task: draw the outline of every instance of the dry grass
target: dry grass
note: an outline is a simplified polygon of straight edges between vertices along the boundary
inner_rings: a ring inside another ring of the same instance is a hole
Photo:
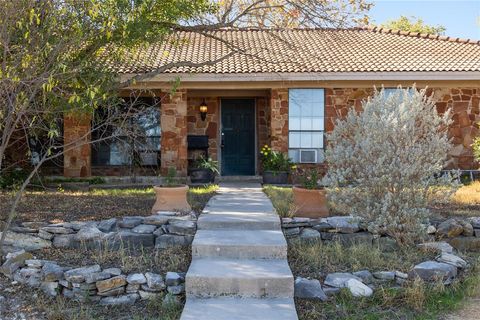
[[[98,220],[115,217],[119,217],[131,215],[150,215],[150,211],[156,198],[152,188],[145,189],[100,189],[82,192],[69,192],[60,190],[56,191],[28,191],[24,196],[18,208],[17,221],[49,221],[53,222],[70,221],[79,221]],[[188,194],[188,200],[192,207],[196,212],[200,212],[203,208],[208,200],[217,192],[218,186],[212,185],[203,187],[191,188]],[[13,194],[6,192],[0,192],[0,221],[5,220]]]
[[[272,202],[272,203],[276,210],[277,214],[281,217],[293,217],[295,213],[295,207],[293,203],[293,194],[291,188],[283,187],[270,186],[266,186],[262,189]]]

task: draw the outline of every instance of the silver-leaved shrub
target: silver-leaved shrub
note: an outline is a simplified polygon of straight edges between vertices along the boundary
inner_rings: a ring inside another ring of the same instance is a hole
[[[352,109],[344,119],[337,120],[334,130],[327,135],[328,143],[326,155],[328,170],[323,182],[328,186],[329,199],[335,208],[351,215],[363,218],[368,223],[370,231],[395,237],[400,243],[411,243],[419,238],[429,213],[428,205],[433,201],[447,201],[456,187],[456,179],[451,175],[441,174],[447,159],[447,154],[452,145],[447,134],[447,129],[451,121],[451,113],[438,114],[432,98],[426,96],[425,90],[404,89],[400,87],[388,96],[383,89],[375,92],[374,96],[363,102],[363,112],[357,112]]]

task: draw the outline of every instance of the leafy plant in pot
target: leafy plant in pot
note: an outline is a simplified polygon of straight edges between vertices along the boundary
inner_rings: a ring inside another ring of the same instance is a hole
[[[268,145],[264,145],[261,150],[261,156],[263,172],[263,184],[288,184],[288,176],[291,168],[293,164],[286,154],[276,151],[272,151]]]
[[[187,201],[187,193],[189,188],[187,185],[179,184],[177,183],[176,174],[176,170],[174,167],[170,167],[167,174],[164,178],[164,184],[160,186],[154,186],[154,190],[156,194],[156,200],[152,208],[151,212],[155,214],[160,211],[191,211],[191,208]]]
[[[307,169],[305,170],[297,169],[296,178],[301,184],[293,187],[293,194],[294,204],[296,209],[295,216],[313,218],[325,217],[329,216],[329,210],[327,205],[326,192],[325,187],[318,185],[319,175],[317,169]]]
[[[196,168],[190,169],[190,178],[192,183],[214,183],[215,175],[219,174],[218,163],[217,161],[212,160],[212,158],[207,158],[201,157],[197,159],[195,164]]]

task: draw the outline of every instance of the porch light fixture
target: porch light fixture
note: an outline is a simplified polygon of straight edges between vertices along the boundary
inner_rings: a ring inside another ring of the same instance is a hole
[[[205,98],[201,104],[200,104],[199,108],[200,114],[202,121],[205,121],[206,119],[208,108],[207,104],[206,106]]]

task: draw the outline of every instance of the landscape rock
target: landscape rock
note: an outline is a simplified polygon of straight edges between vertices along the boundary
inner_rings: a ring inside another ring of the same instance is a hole
[[[410,279],[414,279],[415,277],[419,277],[425,281],[435,281],[439,280],[448,281],[454,278],[457,274],[457,269],[455,266],[445,263],[433,261],[427,261],[419,264],[414,267],[412,271],[410,271],[409,276]]]
[[[56,235],[53,240],[53,246],[57,248],[69,248],[73,247],[74,235],[72,234],[66,234],[64,235]]]
[[[103,272],[108,273],[111,275],[116,276],[121,275],[122,273],[121,269],[119,268],[106,268],[108,269],[104,269]]]
[[[313,226],[313,230],[314,229],[320,232],[325,232],[333,228],[332,227],[329,223],[325,222],[320,222],[320,223]]]
[[[4,263],[0,268],[0,273],[2,273],[8,277],[12,277],[14,272],[21,267],[25,265],[25,261],[33,258],[33,256],[30,252],[21,251],[21,253],[9,256],[7,254],[7,259]]]
[[[139,299],[139,295],[135,293],[133,294],[128,294],[116,297],[105,297],[100,300],[100,305],[132,305]]]
[[[300,233],[300,229],[299,227],[295,227],[293,228],[287,228],[283,229],[285,236],[288,237],[298,236]]]
[[[358,245],[362,244],[367,245],[372,245],[373,237],[372,233],[366,232],[359,232],[355,233],[330,233],[331,235],[331,240],[334,241],[339,241],[342,245],[347,246],[354,245]]]
[[[442,253],[436,260],[439,262],[447,263],[460,268],[464,268],[467,266],[467,262],[463,259],[453,254],[446,253]]]
[[[334,229],[336,229],[337,232],[342,233],[354,233],[359,231],[359,224],[356,220],[356,219],[351,216],[337,216],[333,217],[330,217],[326,218],[326,222]]]
[[[357,277],[350,273],[331,273],[326,276],[324,283],[326,285],[333,287],[341,288],[345,287],[346,282],[350,279],[354,279],[360,281],[361,283],[361,278]]]
[[[145,224],[140,224],[132,229],[131,231],[135,233],[144,234],[149,234],[153,233],[156,229],[157,227],[153,225]]]
[[[324,285],[323,290],[324,292],[328,297],[333,296],[339,293],[341,290],[340,288],[330,287],[325,287]]]
[[[476,229],[480,229],[480,217],[471,217],[470,216],[469,221],[473,227],[474,228]]]
[[[149,272],[148,271],[145,275],[147,282],[148,287],[155,290],[158,289],[162,290],[165,289],[165,284],[161,275]]]
[[[36,268],[32,268],[26,267],[28,268],[22,268],[14,272],[13,277],[14,281],[31,286],[32,287],[39,287],[41,283],[41,270]]]
[[[455,237],[457,238],[448,239],[448,243],[456,249],[460,251],[465,251],[480,252],[480,238],[478,237]]]
[[[381,280],[394,280],[395,278],[395,272],[387,271],[379,271],[373,273],[374,278]]]
[[[42,227],[40,230],[55,234],[70,234],[74,233],[74,230],[71,228],[67,228],[62,226],[48,225],[50,226]]]
[[[175,286],[181,284],[184,280],[184,279],[179,273],[175,272],[167,272],[165,279],[165,282],[167,286]]]
[[[463,233],[463,227],[456,219],[452,218],[443,222],[438,225],[436,235],[440,238],[452,238],[458,236]]]
[[[300,233],[300,239],[306,241],[312,241],[321,240],[321,235],[319,231],[309,228],[303,228]]]
[[[397,278],[404,279],[408,279],[408,274],[400,271],[395,271],[395,277]]]
[[[147,281],[145,276],[141,273],[134,273],[136,274],[132,274],[128,275],[126,281],[127,279],[128,284],[136,285],[140,285],[146,283]]]
[[[467,237],[474,236],[474,230],[473,226],[467,221],[461,220],[458,222],[462,225],[463,229],[462,235]]]
[[[329,299],[323,290],[321,285],[319,281],[315,279],[311,280],[299,277],[295,279],[294,288],[294,296],[298,298],[302,298],[325,301]]]
[[[196,229],[196,222],[188,220],[179,220],[175,221],[171,221],[169,222],[168,229],[169,233],[181,235],[195,235]]]
[[[127,285],[125,288],[125,292],[128,293],[135,293],[139,291],[140,287],[140,285],[128,284]]]
[[[85,277],[87,274],[99,272],[101,271],[101,269],[99,265],[93,265],[91,266],[90,266],[78,268],[73,269],[65,272],[64,275],[65,280],[66,280],[73,283],[80,283],[85,281]]]
[[[439,241],[441,242],[428,242],[420,244],[418,244],[418,247],[421,248],[429,250],[436,250],[440,252],[452,253],[454,248],[448,243],[444,241]]]
[[[167,292],[174,295],[178,295],[183,293],[184,291],[185,293],[185,286],[182,284],[174,286],[168,286],[167,288]]]
[[[28,251],[41,250],[39,249],[48,248],[52,246],[51,242],[29,234],[11,232],[7,232],[5,238],[4,245],[7,246],[12,247],[16,249],[24,249]],[[0,232],[0,237],[2,236],[2,232]]]
[[[135,233],[129,230],[122,230],[116,235],[115,240],[121,243],[126,247],[134,248],[145,247],[154,247],[154,239],[155,238],[153,234],[147,234]]]
[[[169,219],[173,218],[171,216],[163,215],[151,215],[153,216],[148,216],[144,218],[144,222],[142,223],[146,224],[158,226],[160,226],[168,223]]]
[[[187,235],[185,236],[169,234],[165,234],[161,235],[156,238],[155,247],[156,248],[162,249],[179,246],[187,246],[191,244],[193,240],[193,236]]]
[[[13,232],[22,233],[37,233],[38,231],[38,229],[29,228],[25,227],[17,226],[11,226],[9,230]]]
[[[130,229],[135,227],[143,223],[144,219],[144,217],[138,216],[130,216],[128,217],[123,217],[123,219],[118,223],[119,227],[124,228],[128,228]]]
[[[474,229],[474,233],[475,237],[480,237],[480,229]]]
[[[60,289],[59,287],[59,283],[57,282],[42,282],[40,286],[40,289],[46,294],[50,296],[54,297],[58,295]]]
[[[366,284],[372,283],[374,278],[371,272],[367,270],[360,270],[362,271],[353,272],[353,275],[361,279],[362,282]]]
[[[111,274],[103,271],[104,272],[99,272],[89,273],[84,276],[86,284],[94,284],[95,282],[105,280],[111,277]]]
[[[139,290],[138,292],[140,296],[141,300],[153,300],[161,296],[161,293],[155,292],[146,291],[142,290]]]
[[[344,286],[349,289],[349,290],[354,297],[369,297],[373,294],[373,290],[371,288],[364,284],[360,281],[356,279],[350,278],[352,279],[348,279],[345,283]]]
[[[114,230],[117,224],[117,219],[115,218],[110,218],[112,219],[103,220],[99,222],[98,227],[99,230],[106,233],[110,232]]]
[[[100,296],[118,296],[124,294],[125,292],[126,287],[124,286],[120,286],[107,290],[96,293]]]
[[[436,226],[430,225],[429,225],[426,230],[427,234],[435,234],[437,230],[435,227]]]
[[[41,230],[39,230],[37,235],[38,235],[39,238],[46,240],[51,240],[53,239],[55,235],[51,233]]]
[[[124,286],[127,284],[125,275],[120,275],[111,278],[96,282],[96,286],[99,293],[99,294],[103,292],[109,291],[116,288]]]
[[[48,262],[43,265],[42,270],[42,280],[48,282],[52,282],[57,281],[63,279],[63,273],[64,275],[63,269],[58,265],[54,263]]]
[[[88,241],[99,240],[103,238],[105,234],[96,227],[94,226],[86,226],[79,230],[75,235],[75,240],[78,241]]]

